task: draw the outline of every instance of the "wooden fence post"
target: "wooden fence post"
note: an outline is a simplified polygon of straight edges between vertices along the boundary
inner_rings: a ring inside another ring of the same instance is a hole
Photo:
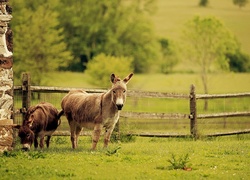
[[[197,117],[196,104],[196,100],[195,87],[192,83],[190,91],[190,117],[189,115],[190,121],[190,132],[196,140],[198,134],[197,133]]]
[[[24,120],[25,114],[27,110],[30,106],[31,98],[31,92],[30,87],[31,83],[30,74],[28,73],[23,73],[22,80],[22,107],[21,111],[23,116],[23,120]]]

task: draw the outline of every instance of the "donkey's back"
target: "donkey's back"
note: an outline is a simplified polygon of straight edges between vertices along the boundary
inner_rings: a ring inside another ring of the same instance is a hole
[[[84,125],[84,123],[94,123],[95,118],[97,115],[100,109],[101,98],[101,94],[90,94],[84,91],[80,90],[71,90],[63,99],[61,105],[64,112],[68,120],[69,121],[73,121],[73,120],[80,124]]]

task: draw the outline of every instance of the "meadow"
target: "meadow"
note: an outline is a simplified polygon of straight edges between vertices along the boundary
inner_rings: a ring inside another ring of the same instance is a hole
[[[161,74],[152,74],[135,74],[130,82],[129,81],[128,88],[130,90],[148,91],[155,92],[167,92],[189,94],[191,84],[195,85],[197,94],[203,94],[204,92],[202,83],[200,75],[197,73],[183,73]],[[250,73],[240,73],[226,72],[224,73],[212,73],[208,75],[208,88],[209,94],[237,93],[244,92],[248,92],[250,89]],[[97,86],[92,85],[89,81],[89,77],[84,73],[68,72],[53,72],[45,75],[44,80],[46,82],[46,86],[65,87],[85,88],[89,89],[94,88],[103,89],[107,89],[110,87],[105,87],[101,85]],[[16,85],[20,85],[21,82],[14,81]],[[119,71],[115,73],[119,76]]]
[[[72,151],[69,137],[59,136],[52,137],[51,148],[42,150],[32,150],[28,152],[20,151],[20,142],[17,138],[15,149],[11,152],[0,153],[0,179],[90,179],[189,179],[248,179],[250,175],[249,167],[250,161],[250,134],[223,137],[203,138],[196,140],[189,138],[146,138],[134,136],[122,136],[121,142],[113,140],[108,149],[103,149],[102,139],[100,140],[96,151],[90,151],[91,137],[81,136],[78,149]],[[227,27],[234,32],[242,45],[243,50],[250,54],[249,35],[250,26],[249,22],[250,12],[249,5],[242,9],[233,5],[231,1],[223,0],[210,0],[209,8],[201,8],[196,5],[198,1],[194,0],[185,1],[181,0],[170,1],[158,0],[158,12],[153,18],[158,36],[172,39],[177,42],[181,40],[180,34],[184,23],[195,15],[214,15],[224,21]],[[191,68],[189,64],[180,63],[173,74],[136,74],[128,85],[129,90],[177,93],[189,94],[190,85],[195,84],[197,94],[203,94],[203,88],[200,76],[196,73],[184,73],[192,71],[182,69],[185,67]],[[138,99],[129,97],[123,111],[179,113],[189,113],[188,100],[159,99],[145,98]],[[209,94],[215,94],[250,92],[250,74],[242,73],[228,73],[209,74]],[[189,121],[185,120],[177,121],[170,120],[153,122],[143,120],[121,119],[121,128],[122,132],[130,131],[179,132],[189,133]],[[97,87],[90,84],[88,76],[83,73],[60,72],[46,74],[42,83],[49,86],[88,88],[108,88],[101,85]],[[201,133],[214,132],[220,130],[228,130],[243,129],[249,126],[249,117],[232,119],[220,119],[218,124],[218,120],[202,120],[199,125]],[[249,98],[238,99],[230,99],[214,100],[209,103],[209,113],[233,111],[249,111]],[[43,100],[51,102],[59,109],[62,95],[58,96],[55,101],[51,96],[42,95],[42,99],[34,99],[33,104]],[[203,101],[198,101],[198,113],[203,113]],[[15,96],[15,108],[20,108],[20,97]],[[67,122],[65,118],[60,128],[68,130]],[[186,170],[177,165],[184,165]],[[17,86],[22,83],[14,81]]]
[[[198,15],[203,17],[206,16],[214,16],[222,21],[225,25],[236,37],[239,41],[244,52],[250,55],[250,43],[249,45],[250,37],[249,35],[250,25],[249,21],[250,17],[250,7],[249,3],[244,7],[240,9],[237,5],[236,7],[231,0],[209,0],[209,5],[205,8],[198,6],[198,0],[187,0],[189,1],[177,0],[173,1],[167,0],[157,0],[157,10],[156,14],[152,17],[155,25],[155,29],[159,37],[165,37],[181,43],[181,36],[184,25],[187,21],[191,20],[194,16]]]
[[[102,139],[99,143],[96,151],[90,151],[91,141],[90,137],[80,137],[79,148],[75,150],[71,150],[69,137],[52,137],[51,145],[49,149],[39,150],[32,150],[29,152],[24,152],[17,149],[20,148],[19,144],[13,152],[6,152],[0,156],[0,172],[2,180],[17,179],[111,179],[109,180],[118,179],[122,180],[137,179],[165,179],[226,179],[248,179],[250,175],[249,167],[250,159],[249,149],[250,145],[250,135],[237,135],[239,136],[222,137],[212,138],[194,141],[193,139],[185,138],[149,138],[135,137],[131,140],[127,142],[114,142],[109,145],[108,149],[103,149]],[[185,166],[185,170],[181,169]]]
[[[13,152],[5,152],[0,159],[0,167],[1,179],[119,179],[204,179],[248,179],[250,174],[249,170],[250,156],[249,152],[250,144],[250,135],[248,134],[220,137],[202,137],[197,140],[190,138],[149,138],[133,136],[127,136],[123,134],[130,131],[138,132],[148,131],[152,132],[176,133],[189,133],[189,120],[174,121],[172,120],[151,121],[127,119],[121,119],[120,126],[122,134],[121,140],[117,142],[113,138],[107,150],[102,148],[103,140],[101,137],[96,151],[90,151],[91,141],[90,136],[80,136],[79,149],[71,150],[70,136],[53,136],[50,148],[42,150],[35,150],[32,148],[30,152],[24,152],[20,150],[20,143],[18,138]],[[159,74],[136,74],[128,85],[129,89],[150,91],[171,92],[188,94],[190,85],[195,83],[198,93],[202,93],[202,88],[200,78],[198,74],[188,74],[176,73],[167,75]],[[188,100],[161,99],[143,98],[139,99],[128,97],[124,111],[170,112],[188,113]],[[210,87],[211,93],[226,93],[249,92],[250,87],[250,74],[228,73],[222,74],[210,74]],[[49,85],[54,86],[88,88],[97,88],[88,83],[88,77],[82,73],[59,72],[55,73],[51,73],[47,76]],[[214,132],[220,130],[230,130],[243,129],[249,127],[249,117],[241,118],[235,119],[221,119],[219,125],[217,120],[202,120],[199,124],[200,133]],[[249,98],[244,98],[240,100],[236,99],[230,99],[214,100],[209,103],[209,112],[234,111],[249,110]],[[60,100],[64,94],[61,94],[54,102],[53,95],[42,95],[42,98],[52,103],[60,109]],[[59,129],[64,130],[68,130],[67,120],[62,118],[62,124]],[[202,112],[202,102],[199,102],[199,112]],[[31,103],[35,103],[41,100],[36,99]]]

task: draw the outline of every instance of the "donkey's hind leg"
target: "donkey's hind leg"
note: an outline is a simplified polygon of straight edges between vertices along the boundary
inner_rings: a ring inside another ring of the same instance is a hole
[[[77,148],[77,144],[76,140],[77,142],[76,131],[76,123],[73,121],[69,121],[70,131],[71,135],[71,139],[72,147],[73,149]]]
[[[78,138],[82,128],[80,126],[76,126],[75,133],[76,137],[75,135],[75,146],[77,149],[78,145]]]

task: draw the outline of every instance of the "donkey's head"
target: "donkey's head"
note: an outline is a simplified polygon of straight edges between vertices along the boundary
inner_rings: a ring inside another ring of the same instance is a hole
[[[30,108],[26,114],[25,118],[27,118],[28,119],[24,121],[22,126],[20,125],[15,125],[14,127],[18,129],[18,135],[20,138],[22,146],[22,149],[26,151],[30,149],[33,143],[35,138],[35,134],[34,133],[31,129],[32,126],[34,121],[34,117],[33,114],[29,114],[31,113]]]
[[[132,73],[127,76],[127,77],[122,80],[114,74],[111,75],[112,88],[111,90],[112,96],[112,100],[113,102],[116,106],[118,110],[121,110],[126,100],[126,94],[127,88],[126,84],[127,84],[133,75],[133,73]]]
[[[31,147],[34,141],[35,137],[34,132],[30,129],[31,128],[27,125],[23,126],[20,126],[18,134],[19,138],[20,136],[22,147],[23,145],[22,149],[26,151],[29,150],[30,150]]]

